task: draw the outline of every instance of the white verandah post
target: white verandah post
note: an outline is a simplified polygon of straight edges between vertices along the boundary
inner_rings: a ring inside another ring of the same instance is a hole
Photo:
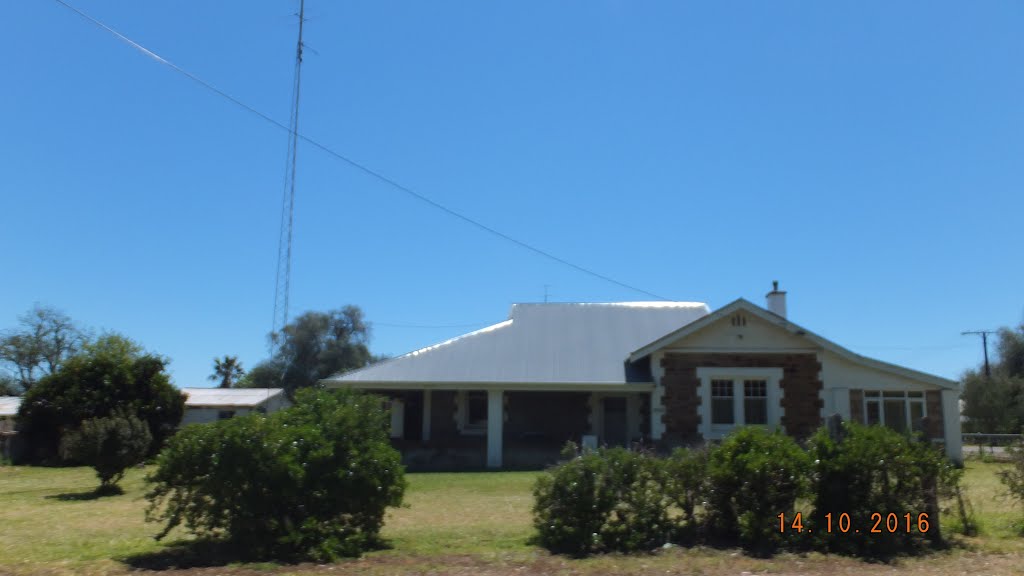
[[[503,464],[503,422],[504,418],[503,401],[503,391],[499,389],[489,389],[488,394],[487,437],[487,468],[501,468]]]
[[[942,390],[941,395],[942,403],[943,431],[946,453],[949,458],[955,462],[963,463],[962,448],[962,437],[958,397],[960,393],[956,390]]]

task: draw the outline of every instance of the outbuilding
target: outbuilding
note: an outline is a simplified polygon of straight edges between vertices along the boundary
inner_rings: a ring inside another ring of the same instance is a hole
[[[281,388],[185,388],[181,391],[186,394],[185,409],[181,424],[206,423],[254,412],[269,413],[288,407],[290,403]]]
[[[0,396],[0,456],[6,459],[11,459],[12,455],[12,446],[17,433],[16,428],[16,418],[21,402],[21,398],[13,396]]]

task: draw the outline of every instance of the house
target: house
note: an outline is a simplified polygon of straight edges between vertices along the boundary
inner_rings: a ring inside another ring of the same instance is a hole
[[[5,396],[0,396],[0,456],[6,459],[10,459],[12,455],[12,446],[16,432],[15,420],[20,406],[21,401],[21,397]]]
[[[181,424],[204,423],[225,419],[255,411],[263,413],[270,413],[291,405],[283,393],[283,389],[277,388],[268,389],[264,388],[185,388],[181,391],[186,395],[185,410]]]
[[[713,312],[703,303],[659,302],[514,304],[508,320],[399,357],[326,379],[326,386],[359,388],[388,396],[392,405],[392,437],[409,468],[430,469],[539,467],[554,461],[566,440],[586,444],[623,445],[642,440],[664,447],[720,439],[739,425],[777,427],[796,437],[807,437],[835,412],[845,420],[889,426],[899,430],[920,429],[955,461],[962,460],[957,382],[858,355],[786,319],[786,294],[776,286],[768,295],[765,309],[741,298]]]

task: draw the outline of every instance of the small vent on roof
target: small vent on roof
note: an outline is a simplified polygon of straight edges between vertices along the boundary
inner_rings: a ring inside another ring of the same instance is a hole
[[[741,313],[738,313],[731,318],[731,324],[735,327],[742,327],[747,325],[747,319],[745,315]]]

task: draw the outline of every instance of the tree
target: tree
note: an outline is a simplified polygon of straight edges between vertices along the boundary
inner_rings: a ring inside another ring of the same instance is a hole
[[[1005,327],[1000,329],[996,350],[998,360],[995,373],[1011,377],[1024,377],[1024,323],[1013,330]]]
[[[0,396],[13,396],[17,395],[21,392],[21,388],[16,379],[9,375],[0,373]]]
[[[306,312],[284,327],[282,331],[273,338],[275,352],[272,358],[255,366],[239,386],[252,387],[282,387],[291,398],[297,389],[316,386],[319,381],[338,372],[367,366],[372,357],[368,348],[370,325],[364,320],[362,310],[356,306],[349,305],[341,309],[327,312]]]
[[[55,308],[37,305],[33,309],[19,317],[20,328],[6,331],[0,337],[0,363],[6,364],[17,376],[19,386],[25,391],[31,389],[40,377],[55,373],[67,359],[79,352],[88,339],[86,333],[74,325],[70,317]]]
[[[118,494],[123,492],[116,484],[123,478],[126,468],[143,462],[152,443],[152,436],[148,425],[130,413],[117,412],[110,417],[89,419],[82,422],[80,429],[70,432],[62,439],[61,451],[64,458],[92,466],[96,471],[101,483],[96,490],[97,494]]]
[[[210,381],[219,381],[219,388],[232,388],[235,383],[244,376],[245,372],[236,356],[231,356],[225,355],[222,359],[214,358],[214,373],[209,376]]]
[[[283,362],[275,359],[270,359],[258,363],[242,377],[236,382],[235,386],[239,388],[274,388],[282,385],[282,379],[284,368]]]
[[[170,382],[165,370],[167,359],[143,352],[140,346],[120,335],[108,334],[85,346],[81,353],[67,360],[58,371],[42,379],[26,393],[18,413],[20,434],[24,434],[29,451],[28,457],[36,462],[59,460],[58,449],[60,438],[69,431],[80,428],[82,421],[109,416],[118,410],[139,418],[148,425],[153,438],[149,453],[154,454],[175,431],[184,412],[184,396]]]
[[[1015,330],[1003,328],[999,331],[991,377],[986,377],[981,369],[966,371],[961,378],[964,404],[963,414],[968,418],[964,428],[975,432],[990,433],[1019,433],[1024,425],[1024,324]]]
[[[1019,433],[1024,422],[1024,378],[1007,376],[996,372],[988,379],[981,370],[969,370],[962,377],[963,390],[962,397],[964,402],[963,413],[967,420],[964,424],[965,430],[982,433]]]

